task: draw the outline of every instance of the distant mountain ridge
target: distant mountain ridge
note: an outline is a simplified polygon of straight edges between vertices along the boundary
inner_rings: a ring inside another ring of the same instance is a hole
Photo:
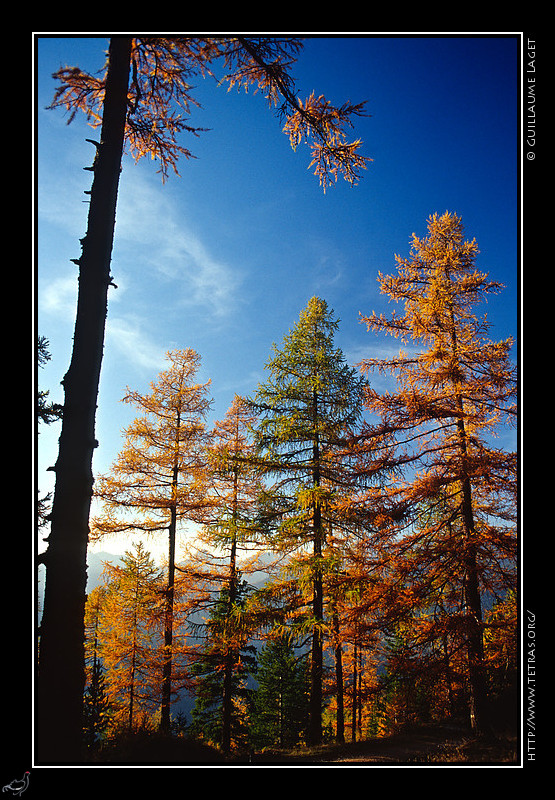
[[[122,559],[121,554],[117,554],[106,551],[102,551],[97,553],[93,553],[89,552],[87,556],[87,593],[102,583],[102,574],[105,567],[105,563],[116,564],[121,563]]]
[[[117,554],[106,551],[102,551],[98,553],[93,553],[89,552],[87,555],[87,583],[86,588],[87,594],[102,583],[102,575],[106,562],[113,564],[121,562],[122,556]],[[44,593],[45,568],[41,564],[38,571],[38,585],[37,589],[38,595],[38,599],[39,619],[42,613]]]

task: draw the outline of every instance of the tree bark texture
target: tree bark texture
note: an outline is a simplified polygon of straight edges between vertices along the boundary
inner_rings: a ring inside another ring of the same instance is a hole
[[[40,652],[37,686],[37,757],[43,763],[76,761],[80,757],[84,679],[84,618],[89,515],[93,484],[92,459],[95,446],[95,416],[103,351],[108,291],[118,188],[127,111],[127,95],[130,67],[131,37],[111,38],[105,93],[101,139],[97,146],[87,228],[79,261],[79,287],[71,364],[63,380],[65,398],[58,457],[55,467],[56,478],[46,559],[46,577],[43,614],[40,631]]]

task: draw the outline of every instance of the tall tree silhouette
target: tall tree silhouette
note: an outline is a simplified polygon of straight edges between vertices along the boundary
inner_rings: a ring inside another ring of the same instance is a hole
[[[97,154],[90,200],[88,226],[79,263],[79,288],[71,364],[63,380],[65,398],[58,457],[54,468],[56,479],[51,515],[51,527],[45,559],[46,571],[37,686],[37,756],[39,761],[66,760],[71,762],[79,759],[82,731],[84,676],[84,621],[88,527],[93,482],[92,461],[95,445],[95,417],[102,356],[119,175],[123,150],[131,49],[131,37],[116,37],[111,42],[105,84],[101,139]]]
[[[46,577],[37,686],[37,758],[42,761],[79,759],[84,679],[83,636],[88,528],[92,487],[92,461],[95,444],[95,417],[103,350],[111,256],[121,164],[125,143],[136,160],[148,154],[159,160],[164,178],[180,157],[192,155],[177,139],[183,132],[198,133],[177,111],[187,111],[196,103],[191,93],[190,77],[211,74],[211,65],[218,60],[227,71],[226,80],[232,85],[259,87],[284,120],[293,148],[304,140],[311,141],[312,163],[324,189],[340,174],[353,184],[368,160],[360,155],[360,141],[348,142],[345,133],[352,116],[363,114],[363,104],[334,107],[323,97],[312,95],[303,103],[297,97],[289,69],[302,44],[298,40],[248,37],[153,37],[114,36],[110,40],[106,70],[103,76],[88,75],[77,67],[64,67],[53,76],[60,82],[52,106],[68,108],[72,118],[81,109],[93,126],[102,126],[94,160],[88,224],[79,259],[79,287],[71,364],[64,378],[64,417],[55,467],[56,477],[48,550],[45,559]]]

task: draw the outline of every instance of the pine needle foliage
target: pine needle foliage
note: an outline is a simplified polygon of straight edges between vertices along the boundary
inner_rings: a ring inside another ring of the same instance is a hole
[[[92,520],[92,534],[97,537],[126,532],[165,535],[168,542],[168,560],[166,590],[165,653],[161,727],[167,732],[170,728],[170,709],[173,677],[172,668],[174,644],[173,639],[176,583],[175,578],[176,545],[177,535],[189,523],[199,520],[207,504],[207,478],[204,455],[208,436],[204,420],[211,403],[208,393],[209,382],[199,383],[197,377],[201,358],[191,349],[168,351],[169,368],[160,373],[147,395],[130,390],[124,399],[142,412],[124,431],[124,445],[113,466],[111,474],[99,476],[94,494],[102,503],[102,512]]]
[[[362,317],[370,331],[384,332],[400,339],[409,349],[390,359],[366,359],[361,366],[367,372],[377,370],[397,376],[397,390],[382,393],[370,388],[366,394],[366,409],[380,421],[366,429],[367,442],[386,442],[383,452],[393,476],[388,487],[382,487],[380,530],[387,547],[390,569],[390,589],[409,613],[426,603],[435,604],[436,614],[445,629],[448,621],[455,623],[467,649],[472,725],[486,732],[488,725],[482,598],[485,592],[501,594],[514,587],[516,550],[515,528],[516,488],[516,454],[495,446],[495,436],[504,425],[516,422],[516,375],[511,356],[512,339],[492,343],[486,336],[490,326],[486,316],[478,317],[475,307],[503,287],[477,268],[478,247],[475,240],[467,240],[460,216],[449,212],[430,216],[426,237],[413,236],[409,258],[397,257],[398,274],[378,277],[382,292],[402,305],[404,313]],[[424,639],[426,626],[422,618],[420,634]]]
[[[310,628],[312,639],[311,662],[311,718],[308,736],[311,744],[321,742],[322,670],[322,653],[324,610],[323,586],[325,533],[332,521],[335,493],[343,482],[344,476],[341,461],[334,458],[344,447],[350,431],[360,418],[365,380],[347,364],[342,352],[333,341],[339,324],[324,300],[314,296],[302,312],[296,325],[284,338],[281,348],[274,347],[272,356],[266,366],[268,377],[249,401],[258,418],[253,437],[260,456],[260,464],[268,481],[268,487],[262,498],[261,523],[266,529],[269,545],[275,551],[301,557],[309,614],[304,623]]]
[[[195,80],[209,76],[221,84],[262,93],[283,123],[283,128],[294,150],[300,143],[309,142],[312,158],[311,165],[324,191],[342,175],[350,184],[356,184],[371,159],[360,154],[361,139],[348,140],[347,132],[353,127],[352,118],[365,116],[365,102],[334,105],[321,94],[317,96],[314,91],[303,101],[297,94],[291,70],[303,45],[301,39],[290,37],[252,37],[242,36],[220,37],[140,36],[131,37],[130,56],[130,79],[127,96],[126,146],[136,161],[147,156],[158,161],[164,181],[172,169],[178,175],[177,165],[179,158],[194,158],[192,151],[182,143],[184,133],[199,136],[204,129],[189,122],[192,111],[200,105],[195,96]],[[56,72],[54,78],[59,82],[51,107],[66,108],[71,123],[78,111],[82,111],[93,128],[101,124],[106,82],[106,70],[94,76],[78,68],[65,66]]]

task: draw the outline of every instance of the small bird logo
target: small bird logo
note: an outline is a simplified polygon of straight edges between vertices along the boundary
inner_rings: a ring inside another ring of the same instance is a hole
[[[9,791],[15,796],[20,796],[22,792],[26,790],[29,784],[29,771],[26,771],[23,776],[22,780],[14,780],[10,783],[3,786],[2,791],[4,792]]]

